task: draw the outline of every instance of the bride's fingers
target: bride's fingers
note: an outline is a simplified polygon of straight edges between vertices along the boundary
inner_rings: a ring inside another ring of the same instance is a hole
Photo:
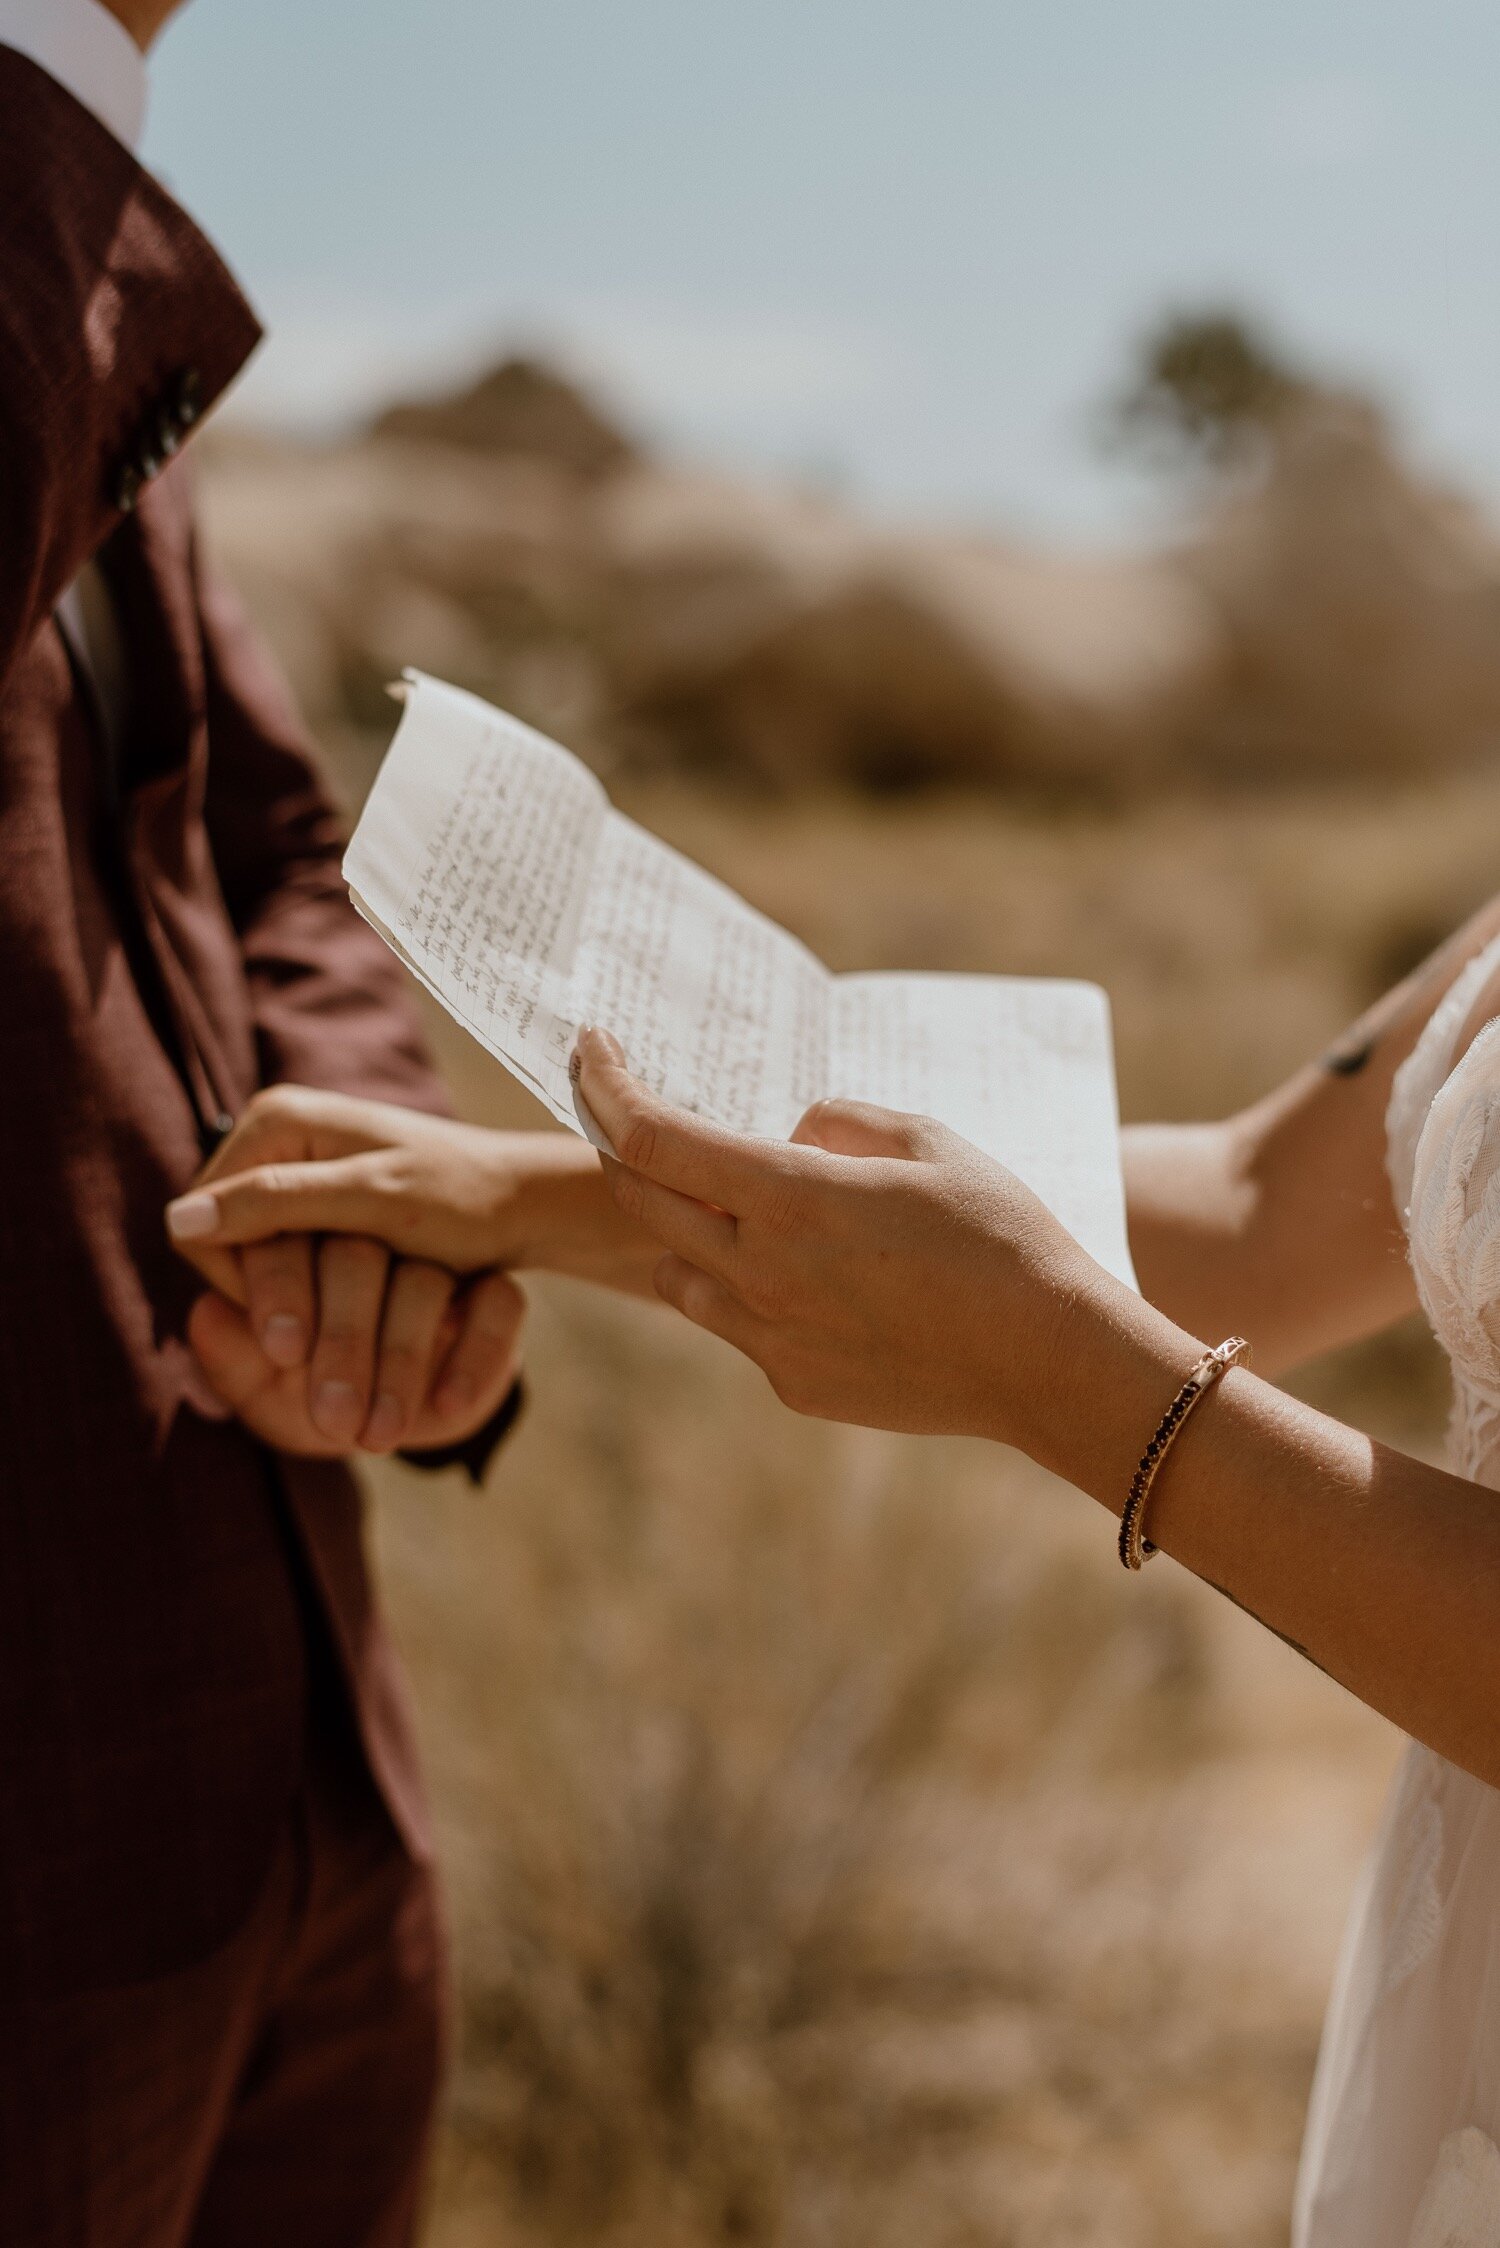
[[[205,1165],[196,1183],[204,1184],[230,1174],[271,1163],[322,1160],[386,1146],[391,1136],[388,1118],[398,1113],[359,1098],[298,1085],[278,1085],[259,1092]]]
[[[187,1253],[196,1256],[203,1246],[241,1245],[287,1233],[365,1233],[381,1239],[400,1232],[405,1207],[385,1182],[380,1154],[365,1153],[316,1162],[277,1162],[211,1180],[168,1204],[166,1216],[169,1235]]]
[[[612,1158],[602,1157],[602,1161],[612,1200],[617,1208],[668,1249],[720,1277],[729,1277],[734,1259],[738,1229],[736,1218],[623,1167]]]
[[[314,1153],[309,1133],[303,1124],[268,1101],[253,1104],[214,1150],[193,1183],[200,1187],[227,1175],[274,1162],[308,1161]]]
[[[763,1365],[771,1330],[768,1323],[746,1308],[718,1279],[676,1254],[667,1254],[655,1269],[654,1284],[659,1297],[695,1324],[711,1332]]]
[[[723,1129],[658,1097],[630,1073],[623,1051],[614,1036],[592,1027],[580,1030],[572,1066],[590,1112],[622,1165],[666,1188],[742,1216],[757,1208],[797,1164],[784,1143],[751,1140]]]
[[[276,1163],[207,1181],[167,1206],[167,1227],[175,1245],[196,1260],[201,1248],[240,1245],[286,1233],[362,1235],[384,1242],[397,1253],[429,1259],[464,1273],[493,1261],[493,1248],[468,1216],[443,1198],[440,1179],[428,1188],[413,1187],[397,1153],[382,1148],[319,1161]]]

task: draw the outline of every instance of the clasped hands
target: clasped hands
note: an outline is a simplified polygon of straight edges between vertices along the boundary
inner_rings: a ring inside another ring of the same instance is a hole
[[[190,1219],[173,1227],[173,1240],[211,1285],[190,1312],[187,1338],[216,1396],[257,1436],[277,1450],[304,1457],[333,1458],[352,1451],[437,1450],[461,1443],[492,1419],[514,1380],[525,1301],[515,1283],[499,1268],[463,1274],[428,1256],[403,1255],[369,1235],[286,1230],[235,1247],[196,1240]],[[310,1122],[311,1110],[334,1098],[299,1091],[262,1095],[198,1182],[200,1188],[245,1166],[317,1158],[325,1142]]]
[[[224,1294],[216,1260],[246,1253],[247,1311],[236,1316],[262,1363],[272,1356],[271,1316],[284,1307],[259,1259],[289,1237],[288,1259],[306,1260],[308,1235],[319,1238],[323,1260],[342,1236],[363,1236],[431,1273],[484,1275],[465,1297],[500,1327],[514,1291],[502,1272],[546,1268],[660,1298],[750,1356],[794,1410],[889,1428],[988,1434],[1048,1459],[1060,1391],[1076,1391],[1086,1356],[1124,1331],[1133,1298],[1098,1268],[1014,1175],[932,1121],[839,1100],[816,1105],[787,1142],[743,1139],[669,1105],[632,1077],[614,1039],[584,1031],[577,1056],[581,1091],[616,1155],[602,1163],[590,1147],[564,1133],[502,1134],[291,1087],[261,1095],[194,1193],[168,1212],[173,1237]],[[204,1354],[232,1313],[209,1298],[195,1316],[195,1340]],[[361,1442],[386,1433],[373,1419],[387,1393],[383,1342]],[[310,1367],[315,1399],[324,1368],[321,1338]]]

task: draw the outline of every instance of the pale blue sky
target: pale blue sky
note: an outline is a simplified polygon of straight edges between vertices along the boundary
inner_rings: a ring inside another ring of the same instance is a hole
[[[1465,478],[1500,512],[1500,10],[1485,0],[971,0],[427,0],[198,0],[159,50],[148,155],[218,236],[276,330],[245,403],[314,424],[351,413],[388,386],[485,356],[501,339],[545,344],[587,367],[645,428],[709,458],[838,476],[871,506],[969,517],[1066,539],[1112,533],[1140,518],[1141,494],[1090,447],[1090,411],[1118,374],[1130,340],[1164,305],[1231,298],[1263,314],[1307,355],[1377,385],[1424,455]]]

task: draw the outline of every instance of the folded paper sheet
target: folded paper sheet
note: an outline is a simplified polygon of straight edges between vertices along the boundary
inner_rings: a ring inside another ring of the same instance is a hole
[[[937,1117],[1017,1172],[1103,1266],[1134,1286],[1126,1235],[1108,1001],[1094,985],[1044,979],[887,973],[833,976],[803,945],[702,870],[613,809],[598,779],[568,751],[471,695],[413,672],[400,725],[347,853],[343,868],[356,906],[433,995],[567,1126],[593,1136],[575,1107],[568,1066],[578,1026],[594,1022],[618,1036],[636,1073],[665,1096],[737,1131],[784,1138],[814,1099],[838,1094]]]

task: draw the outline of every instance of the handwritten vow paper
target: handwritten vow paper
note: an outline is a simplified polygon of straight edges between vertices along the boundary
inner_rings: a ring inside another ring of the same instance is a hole
[[[832,975],[803,945],[712,877],[613,809],[599,781],[568,751],[472,695],[411,672],[403,717],[343,863],[354,904],[432,994],[571,1129],[595,1136],[577,1110],[567,1068],[579,1026],[594,1022],[617,1035],[635,1071],[660,1094],[743,1133],[785,1138],[808,1105],[823,1096],[852,1096],[937,1117],[1018,1173],[1102,1265],[1134,1286],[1126,1235],[1108,1001],[1092,984],[1034,979],[914,974]]]

